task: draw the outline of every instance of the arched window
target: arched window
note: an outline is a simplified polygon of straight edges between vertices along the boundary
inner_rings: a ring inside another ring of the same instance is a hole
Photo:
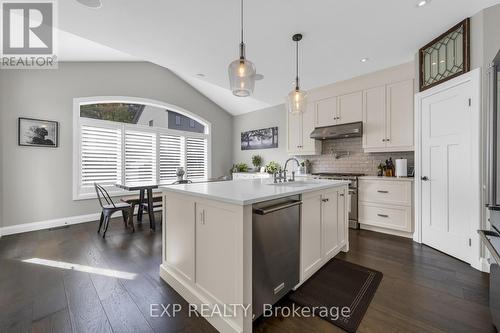
[[[115,185],[116,183],[155,182],[162,184],[170,184],[175,181],[177,168],[182,167],[186,170],[186,178],[195,181],[206,180],[210,175],[210,123],[198,116],[181,108],[161,102],[138,98],[122,97],[94,97],[74,99],[74,178],[73,195],[75,200],[95,197],[93,185],[96,182],[107,188],[109,192],[118,195],[122,193]]]

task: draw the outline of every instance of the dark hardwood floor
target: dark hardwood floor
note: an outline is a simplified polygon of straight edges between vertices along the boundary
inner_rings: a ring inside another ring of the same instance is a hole
[[[177,293],[159,278],[158,272],[161,259],[161,227],[150,233],[146,217],[143,227],[138,226],[134,235],[124,228],[121,219],[112,219],[105,241],[96,234],[97,223],[85,223],[66,228],[6,236],[0,239],[0,332],[215,332],[210,324],[202,318],[188,317],[187,304]],[[351,251],[347,254],[339,254],[339,258],[384,272],[384,278],[358,330],[364,332],[493,332],[488,306],[488,275],[476,271],[466,264],[425,246],[418,245],[409,240],[366,231],[350,231]],[[318,318],[269,318],[256,321],[255,332],[341,332],[342,330]],[[180,303],[184,310],[174,318],[150,316],[150,304],[169,304]],[[47,265],[70,265],[64,268],[55,268]],[[288,301],[284,299],[280,305],[287,305]],[[22,261],[31,259],[32,263]]]

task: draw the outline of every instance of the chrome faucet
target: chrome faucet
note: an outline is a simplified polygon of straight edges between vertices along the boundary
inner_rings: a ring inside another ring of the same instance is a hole
[[[287,180],[286,175],[287,170],[287,166],[288,162],[292,161],[292,160],[296,162],[298,167],[300,167],[300,163],[297,158],[293,157],[292,157],[288,159],[287,160],[284,165],[284,176],[285,182],[288,181],[295,181],[295,173],[293,170],[292,174],[292,178]]]
[[[280,183],[285,182],[287,181],[286,176],[286,170],[281,170],[280,168],[280,170],[274,173],[273,175],[274,179],[274,183]]]

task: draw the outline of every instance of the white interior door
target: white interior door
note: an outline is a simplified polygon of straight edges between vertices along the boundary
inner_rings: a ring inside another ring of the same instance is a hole
[[[473,137],[475,124],[473,110],[470,103],[473,92],[473,85],[471,81],[466,81],[458,85],[453,86],[422,98],[421,103],[421,201],[422,241],[421,242],[466,262],[471,262],[471,224],[478,219],[474,214],[477,208],[474,194],[477,190],[477,184],[474,184],[475,177],[473,163],[477,163],[472,143],[476,141]]]

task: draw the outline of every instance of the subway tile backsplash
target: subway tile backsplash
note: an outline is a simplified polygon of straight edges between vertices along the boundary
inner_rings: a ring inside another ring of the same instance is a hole
[[[379,153],[364,153],[362,146],[362,137],[358,138],[351,138],[323,141],[322,148],[322,155],[316,156],[298,156],[302,159],[309,159],[312,164],[312,172],[361,173],[368,175],[376,175],[378,165],[391,157],[393,160],[405,157],[408,161],[408,166],[414,166],[414,152],[401,152]],[[334,154],[338,155],[338,159],[334,158]],[[345,156],[348,152],[350,156]]]

